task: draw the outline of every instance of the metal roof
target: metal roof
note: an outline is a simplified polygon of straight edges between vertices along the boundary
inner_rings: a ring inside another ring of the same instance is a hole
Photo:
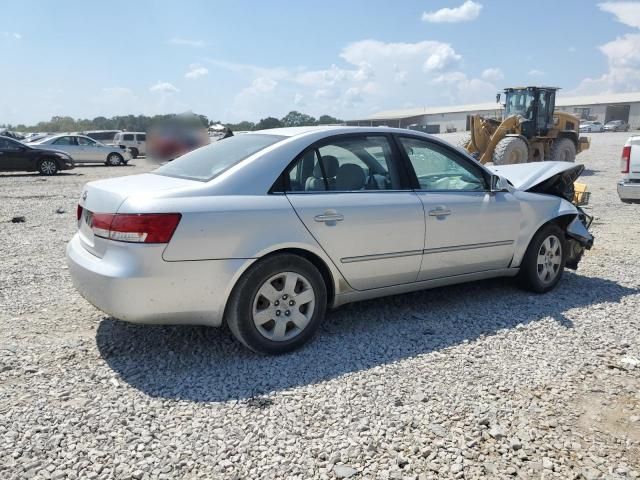
[[[381,111],[368,116],[349,121],[368,120],[395,120],[424,115],[435,115],[451,113],[478,112],[495,111],[503,109],[501,105],[493,102],[489,103],[450,106],[430,107],[422,107],[405,109]],[[632,92],[628,93],[617,93],[589,96],[567,97],[558,96],[556,100],[556,106],[562,107],[575,106],[590,105],[640,102],[640,92]]]

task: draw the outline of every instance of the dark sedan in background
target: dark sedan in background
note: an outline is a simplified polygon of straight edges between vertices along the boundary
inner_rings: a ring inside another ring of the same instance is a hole
[[[0,171],[37,171],[44,175],[55,175],[58,171],[63,170],[73,169],[75,164],[71,156],[63,152],[46,149],[36,149],[11,138],[0,136]]]

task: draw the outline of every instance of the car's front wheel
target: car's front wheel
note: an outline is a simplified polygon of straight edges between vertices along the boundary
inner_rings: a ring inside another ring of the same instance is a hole
[[[521,286],[526,289],[538,293],[545,293],[555,288],[562,277],[565,265],[565,238],[564,233],[556,224],[546,224],[534,236],[529,245],[521,264],[518,279]]]
[[[59,169],[57,162],[54,160],[49,158],[45,158],[38,162],[38,170],[41,175],[51,176],[56,174]]]
[[[266,354],[279,354],[288,352],[300,347],[312,337],[324,317],[327,303],[327,290],[322,276],[316,267],[307,260],[299,256],[290,254],[277,254],[259,261],[250,267],[237,283],[227,305],[225,319],[232,333],[243,344],[255,352]]]

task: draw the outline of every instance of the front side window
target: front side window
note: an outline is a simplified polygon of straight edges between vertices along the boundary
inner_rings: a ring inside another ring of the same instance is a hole
[[[421,190],[426,191],[481,191],[486,189],[486,183],[481,171],[462,158],[447,149],[436,144],[419,139],[406,137],[399,137],[400,144],[407,155],[414,170]]]
[[[137,141],[144,142],[146,141],[146,134],[137,134]]]
[[[134,135],[132,134],[124,134],[122,137],[123,141],[133,141],[134,139]]]
[[[54,141],[53,140],[53,145],[66,146],[71,145],[75,145],[75,142],[74,142],[72,137],[68,136],[64,136],[59,138]]]
[[[388,190],[396,190],[400,188],[396,165],[393,161],[392,150],[387,137],[375,135],[369,136],[358,136],[340,137],[327,141],[315,148],[311,148],[298,158],[289,169],[285,176],[288,181],[287,191],[294,192]]]
[[[192,151],[153,171],[154,174],[205,182],[211,180],[239,162],[260,151],[286,138],[282,136],[263,134],[249,134],[230,137]]]
[[[79,146],[92,146],[96,144],[97,143],[93,140],[87,137],[76,137]]]

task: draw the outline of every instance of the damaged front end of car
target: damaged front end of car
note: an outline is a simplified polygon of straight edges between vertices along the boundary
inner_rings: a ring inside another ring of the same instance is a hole
[[[515,188],[529,192],[556,196],[572,203],[577,213],[562,215],[561,219],[567,220],[563,223],[566,235],[566,252],[565,266],[570,269],[576,270],[585,250],[589,250],[593,245],[595,239],[589,231],[593,218],[584,211],[582,207],[588,205],[590,195],[586,184],[575,182],[584,171],[584,165],[562,162],[533,162],[533,163],[495,167],[491,168],[494,172],[507,178]]]

